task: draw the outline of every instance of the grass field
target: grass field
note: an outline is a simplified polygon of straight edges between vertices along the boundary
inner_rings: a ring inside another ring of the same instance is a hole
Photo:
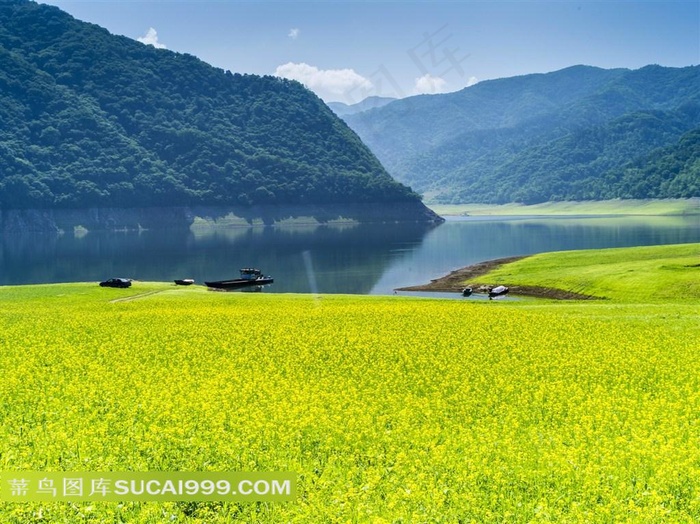
[[[571,275],[589,273],[591,280],[586,289],[609,297],[603,301],[552,303],[545,301],[481,302],[393,297],[219,293],[161,283],[139,283],[127,290],[104,289],[90,283],[0,288],[0,411],[0,471],[140,471],[296,471],[299,497],[291,503],[0,503],[0,522],[188,522],[508,522],[620,522],[639,523],[696,522],[700,517],[700,351],[700,296],[696,289],[683,296],[637,292],[638,284],[661,278],[665,287],[697,282],[699,245],[641,250],[567,253],[529,258],[509,278],[561,280],[571,287]],[[602,280],[626,273],[632,263],[639,278],[618,280],[613,292]]]
[[[576,251],[538,254],[504,266],[484,276],[481,280],[494,283],[504,282],[510,285],[527,285],[550,287],[601,298],[613,299],[617,302],[645,304],[696,301],[700,299],[700,245],[696,244],[673,245]]]
[[[643,215],[647,216],[678,215],[700,215],[700,198],[692,199],[638,200],[618,200],[574,202],[548,202],[540,204],[528,205],[514,203],[501,205],[469,204],[444,205],[436,204],[429,204],[430,208],[441,216],[511,216],[586,215]]]

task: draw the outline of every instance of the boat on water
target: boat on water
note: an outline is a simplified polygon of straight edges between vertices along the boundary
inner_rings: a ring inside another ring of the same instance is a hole
[[[505,286],[501,285],[497,286],[490,289],[488,294],[489,298],[493,298],[505,295],[509,292],[509,288]]]
[[[237,289],[246,288],[252,286],[261,286],[273,283],[274,279],[269,276],[264,276],[262,272],[258,269],[252,268],[244,268],[240,270],[240,278],[236,279],[217,281],[205,281],[205,285],[210,288],[219,289]]]
[[[190,278],[185,278],[187,279],[178,279],[174,280],[175,284],[178,285],[182,285],[186,286],[194,284],[195,280]]]

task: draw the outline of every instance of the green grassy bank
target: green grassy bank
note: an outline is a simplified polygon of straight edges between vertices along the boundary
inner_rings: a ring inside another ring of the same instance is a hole
[[[442,205],[438,204],[429,204],[430,208],[441,216],[516,216],[581,215],[700,215],[700,199],[634,200],[589,201],[579,202],[549,202],[532,205],[517,204],[515,203],[500,205],[472,204]]]
[[[479,278],[486,282],[525,286],[538,286],[558,289],[600,298],[612,299],[617,303],[647,304],[651,303],[700,302],[700,244],[671,245],[597,250],[585,250],[537,254],[503,266]]]
[[[699,246],[668,247],[664,258],[652,249],[544,255],[499,269],[498,278],[518,278],[549,285],[560,279],[572,287],[574,275],[590,274],[586,290],[606,295],[610,300],[582,302],[441,300],[395,297],[216,293],[197,286],[183,288],[164,283],[136,283],[128,290],[99,288],[95,283],[0,287],[0,471],[295,471],[298,481],[297,500],[285,503],[31,503],[0,502],[0,522],[47,522],[212,523],[235,522],[582,522],[693,522],[700,518],[700,449],[697,414],[700,410],[699,297],[696,289],[686,295],[637,293],[638,283],[660,278],[666,286],[686,286]],[[605,279],[634,263],[641,280],[615,279],[614,293]]]

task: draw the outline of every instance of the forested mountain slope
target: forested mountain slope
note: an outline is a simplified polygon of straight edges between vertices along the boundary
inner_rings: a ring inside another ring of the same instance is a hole
[[[392,179],[373,154],[352,131],[320,99],[297,82],[271,77],[235,74],[212,67],[193,56],[155,48],[80,21],[54,7],[23,0],[0,1],[0,206],[4,209],[210,205],[299,204],[420,202],[417,194]]]
[[[370,96],[357,103],[351,104],[346,104],[342,102],[329,102],[328,105],[338,116],[343,116],[357,113],[384,106],[396,100],[395,98],[388,97]]]
[[[647,170],[644,163],[659,148],[689,148],[691,143],[697,147],[698,134],[690,132],[700,128],[700,67],[672,68],[650,66],[637,70],[618,69],[608,70],[585,66],[575,66],[560,71],[483,82],[454,93],[413,97],[394,102],[384,107],[344,117],[376,154],[392,175],[438,202],[540,202],[550,200],[573,200],[619,198],[680,198],[698,196],[699,165],[692,163],[679,171]]]

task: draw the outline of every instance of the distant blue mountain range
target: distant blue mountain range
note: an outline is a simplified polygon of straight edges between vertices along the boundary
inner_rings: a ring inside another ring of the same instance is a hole
[[[425,194],[427,201],[446,203],[471,202],[503,203],[512,201],[530,203],[552,200],[577,200],[623,198],[680,198],[700,196],[700,67],[669,68],[651,65],[637,70],[619,69],[608,70],[586,66],[576,66],[546,74],[536,74],[482,82],[454,93],[405,98],[371,110],[342,115],[396,179]]]

